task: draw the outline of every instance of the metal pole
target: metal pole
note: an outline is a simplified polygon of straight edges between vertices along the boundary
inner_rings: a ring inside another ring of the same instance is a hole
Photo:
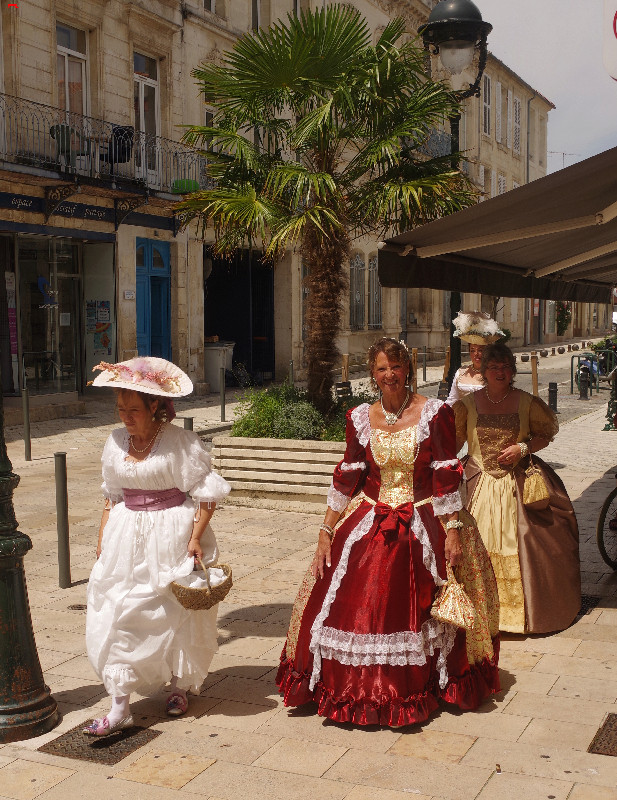
[[[220,370],[220,421],[225,423],[225,367],[221,365]]]
[[[23,561],[25,555],[32,547],[32,541],[26,534],[19,532],[13,505],[13,493],[19,482],[19,476],[12,472],[12,466],[7,453],[4,432],[3,397],[0,391],[0,617],[2,621],[2,636],[0,640],[0,742],[5,743],[27,739],[44,734],[56,726],[60,720],[57,705],[44,681],[33,632]]]
[[[427,379],[427,353],[426,344],[423,349],[423,382],[426,383]]]
[[[290,360],[289,365],[289,382],[292,387],[295,385],[294,378],[294,364],[293,360]]]
[[[66,458],[66,452],[57,452],[54,454],[55,464],[56,502],[57,522],[58,556],[59,580],[59,587],[65,589],[71,587],[70,559],[68,504]]]
[[[548,389],[548,402],[549,408],[555,412],[557,412],[557,402],[558,386],[556,382],[549,382]]]
[[[532,387],[532,394],[537,397],[538,395],[538,363],[539,359],[536,353],[536,351],[532,351],[530,360],[531,360]]]
[[[22,392],[23,414],[23,420],[25,456],[26,461],[32,461],[31,448],[30,417],[29,410],[29,390],[23,387]]]
[[[193,430],[193,424],[194,418],[192,417],[185,417],[183,421],[185,430]]]

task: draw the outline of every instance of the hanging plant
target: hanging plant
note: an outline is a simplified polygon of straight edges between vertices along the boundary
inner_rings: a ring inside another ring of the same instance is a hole
[[[557,301],[555,315],[557,331],[557,335],[565,335],[572,318],[571,304],[566,301]]]

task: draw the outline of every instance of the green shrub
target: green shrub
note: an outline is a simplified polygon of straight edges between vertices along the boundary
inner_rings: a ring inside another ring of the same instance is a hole
[[[305,401],[286,404],[282,406],[273,426],[273,432],[274,438],[313,440],[319,440],[324,426],[324,419],[320,412],[310,403]]]

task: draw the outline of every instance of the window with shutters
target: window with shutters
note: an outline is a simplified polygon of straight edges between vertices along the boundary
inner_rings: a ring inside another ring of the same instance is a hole
[[[382,288],[379,282],[378,273],[378,260],[377,255],[372,255],[368,260],[369,280],[368,295],[369,299],[368,318],[368,328],[373,329],[382,328]]]
[[[350,259],[350,326],[351,330],[364,330],[365,305],[365,262],[363,254],[359,253]]]
[[[513,102],[513,149],[514,153],[519,154],[521,153],[521,101],[519,97],[514,97]]]
[[[508,90],[507,95],[507,104],[506,113],[507,123],[506,121],[507,129],[506,137],[507,139],[506,144],[509,149],[512,149],[512,140],[513,118],[513,95],[512,90]]]
[[[496,82],[495,91],[495,138],[498,143],[502,143],[502,86],[500,82]]]
[[[485,184],[485,167],[481,163],[478,167],[478,184],[482,192],[482,194],[479,199],[482,201],[485,199],[485,193],[486,189]]]
[[[499,174],[497,181],[497,190],[500,195],[505,193],[507,189],[507,184],[505,175]]]
[[[490,193],[490,197],[495,197],[497,194],[497,173],[495,170],[491,170],[491,178]]]
[[[483,80],[483,88],[482,103],[483,115],[482,130],[485,135],[490,136],[491,132],[491,79],[488,75],[484,75]]]

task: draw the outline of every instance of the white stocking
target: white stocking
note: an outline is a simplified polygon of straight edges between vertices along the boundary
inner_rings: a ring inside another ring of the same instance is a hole
[[[112,707],[110,711],[107,715],[110,725],[114,725],[130,714],[130,707],[129,703],[130,699],[130,695],[126,695],[124,696],[116,696],[112,697]]]

